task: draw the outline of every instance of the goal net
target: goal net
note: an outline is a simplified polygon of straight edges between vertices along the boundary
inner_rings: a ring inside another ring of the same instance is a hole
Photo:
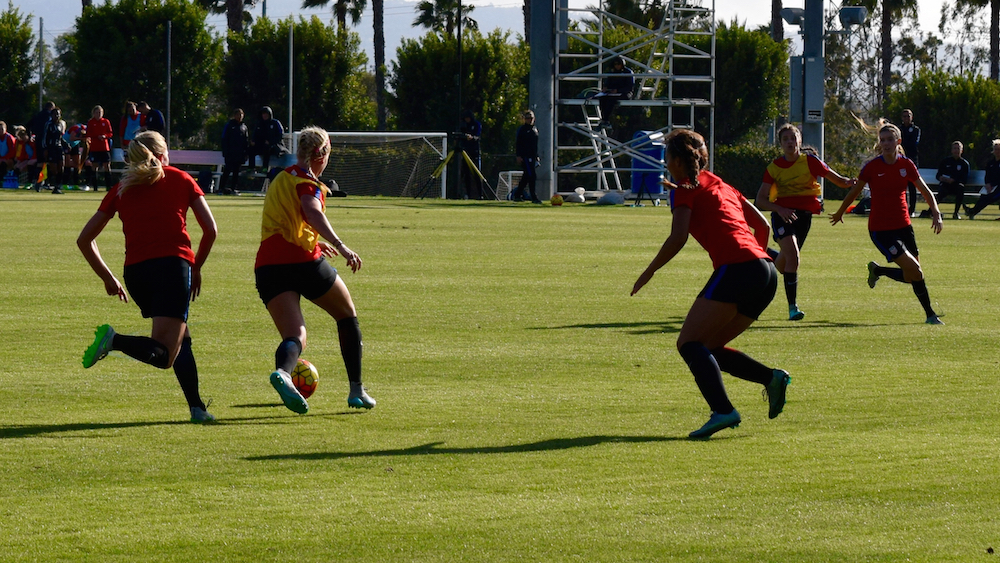
[[[441,193],[441,179],[431,179],[432,174],[446,154],[447,144],[447,133],[371,132],[330,132],[331,156],[328,165],[321,178],[325,182],[335,181],[340,190],[350,195],[408,197],[416,197],[425,188],[427,197],[438,197]],[[293,140],[293,155],[298,142],[298,132]]]

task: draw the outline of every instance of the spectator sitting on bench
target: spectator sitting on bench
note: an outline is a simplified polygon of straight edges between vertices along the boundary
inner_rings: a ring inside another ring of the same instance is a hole
[[[1000,139],[994,139],[992,142],[992,156],[986,165],[984,187],[981,192],[979,199],[972,208],[964,207],[969,219],[974,219],[975,215],[992,203],[997,203],[1000,199],[1000,179]]]
[[[955,195],[955,206],[953,214],[953,219],[957,220],[962,218],[958,211],[962,208],[965,190],[965,185],[968,180],[970,163],[962,157],[964,147],[961,141],[953,141],[951,148],[951,156],[941,161],[936,176],[938,187],[937,199],[940,203],[949,195]]]
[[[264,174],[268,172],[271,156],[283,156],[289,152],[282,142],[284,133],[283,125],[277,120],[273,118],[273,113],[270,107],[264,105],[258,114],[259,118],[255,126],[250,143],[249,156],[251,160],[250,167],[254,167],[254,156],[260,155]]]

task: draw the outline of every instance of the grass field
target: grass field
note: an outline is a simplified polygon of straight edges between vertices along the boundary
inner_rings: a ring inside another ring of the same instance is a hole
[[[928,326],[910,287],[884,280],[872,291],[865,283],[865,263],[878,259],[861,217],[833,228],[817,218],[804,252],[799,294],[806,320],[790,324],[781,291],[763,317],[733,345],[793,375],[785,413],[771,422],[757,386],[727,377],[725,382],[744,423],[705,442],[685,440],[710,414],[673,343],[687,308],[710,274],[710,261],[694,241],[635,298],[629,289],[670,230],[666,207],[526,206],[400,199],[332,199],[328,214],[339,234],[366,262],[357,275],[339,266],[355,299],[365,340],[365,381],[379,405],[370,412],[350,411],[334,322],[308,306],[309,345],[304,354],[322,374],[308,416],[283,409],[267,380],[278,337],[254,289],[252,268],[259,232],[260,198],[211,198],[221,233],[204,272],[204,291],[192,307],[191,326],[203,390],[219,423],[193,426],[174,376],[116,353],[85,372],[79,362],[97,324],[108,322],[124,333],[149,334],[136,306],[110,299],[75,247],[75,237],[104,194],[4,192],[0,194],[0,367],[0,562],[88,562],[573,561],[967,562],[993,559],[986,548],[1000,549],[1000,464],[998,459],[997,244],[1000,226],[988,212],[976,221],[946,222],[942,235],[932,235],[928,220],[915,220],[929,291],[947,326]],[[98,241],[105,258],[120,276],[124,241],[116,218]]]

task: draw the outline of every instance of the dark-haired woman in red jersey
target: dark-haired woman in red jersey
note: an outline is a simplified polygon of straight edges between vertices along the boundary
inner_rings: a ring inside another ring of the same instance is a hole
[[[632,290],[633,296],[684,247],[690,234],[704,247],[711,257],[715,270],[689,311],[677,341],[677,348],[691,371],[712,412],[707,424],[689,434],[689,438],[704,439],[721,430],[738,426],[741,421],[740,415],[729,400],[721,376],[722,371],[763,386],[769,400],[769,418],[775,418],[783,409],[789,377],[787,372],[769,367],[726,345],[750,326],[773,300],[777,285],[777,271],[765,250],[770,232],[769,225],[761,212],[735,189],[707,170],[708,154],[702,136],[690,130],[675,130],[666,137],[666,168],[678,184],[664,183],[669,189],[673,218],[670,234],[655,257],[636,281]]]

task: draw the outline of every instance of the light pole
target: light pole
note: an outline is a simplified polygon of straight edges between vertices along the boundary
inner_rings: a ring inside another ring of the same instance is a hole
[[[805,8],[783,8],[780,13],[783,20],[789,24],[800,26],[800,32],[803,37],[803,55],[790,58],[791,76],[790,113],[791,122],[802,122],[803,144],[814,147],[820,158],[824,158],[825,55],[825,38],[823,14],[823,0],[805,0]],[[839,12],[840,20],[845,30],[862,23],[867,19],[867,9],[863,7],[844,7]]]

